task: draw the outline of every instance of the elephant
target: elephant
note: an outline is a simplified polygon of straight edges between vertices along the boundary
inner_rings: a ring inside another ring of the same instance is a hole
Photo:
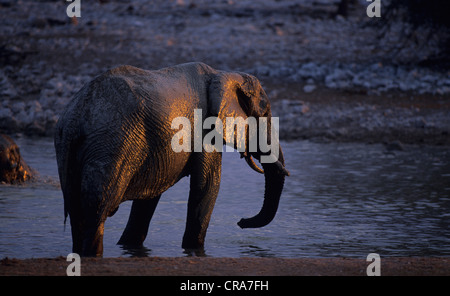
[[[202,110],[202,121],[209,116],[215,116],[222,120],[227,117],[267,117],[270,124],[271,113],[269,100],[257,78],[246,73],[219,71],[201,62],[193,62],[155,70],[145,70],[128,65],[115,67],[98,76],[84,86],[67,105],[55,127],[55,146],[59,176],[63,194],[65,222],[69,215],[72,235],[73,251],[83,256],[103,256],[104,221],[118,210],[119,204],[127,200],[133,200],[129,218],[118,245],[141,247],[148,233],[149,224],[162,193],[186,176],[190,176],[190,186],[185,230],[181,248],[203,250],[207,230],[220,185],[222,156],[221,151],[174,151],[170,144],[177,131],[171,124],[174,119],[181,117],[194,121],[194,110]],[[251,218],[240,220],[238,224],[241,228],[251,228],[262,227],[270,223],[276,214],[287,171],[282,151],[280,146],[276,152],[278,158],[273,162],[261,163],[262,169],[254,162],[270,152],[241,150],[241,155],[252,168],[265,176],[265,199],[259,213]],[[200,138],[205,136],[205,131],[201,130]]]
[[[0,182],[11,184],[17,183],[21,183],[32,179],[34,175],[34,171],[29,167],[21,156],[19,148],[12,138],[4,134],[0,134]]]

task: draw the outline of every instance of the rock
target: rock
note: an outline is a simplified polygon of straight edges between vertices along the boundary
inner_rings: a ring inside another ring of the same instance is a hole
[[[0,65],[19,65],[23,63],[25,59],[28,54],[33,53],[24,51],[20,48],[17,46],[10,44],[0,45]]]
[[[404,151],[404,149],[403,145],[400,141],[396,140],[396,141],[391,142],[385,145],[385,147],[386,151],[390,152],[395,151]]]
[[[309,106],[306,105],[303,101],[291,100],[281,100],[281,101],[274,105],[274,109],[279,111],[275,113],[282,114],[283,114],[283,117],[291,117],[295,118],[300,114],[304,114],[308,112],[309,112]]]
[[[305,79],[312,78],[318,80],[322,80],[326,73],[326,69],[325,65],[319,65],[315,63],[311,62],[301,65],[301,66],[296,72],[296,76],[301,77],[299,78]]]
[[[436,94],[440,95],[444,95],[450,93],[450,87],[445,87],[446,86],[436,89]]]
[[[303,104],[301,108],[301,113],[304,114],[308,113],[310,110],[309,106],[304,104]]]
[[[402,91],[408,91],[410,88],[410,84],[406,83],[407,82],[400,81],[399,84],[399,89]]]
[[[48,24],[47,20],[44,18],[32,16],[29,21],[31,26],[34,27],[41,29],[45,28]]]
[[[310,93],[313,92],[316,88],[317,87],[313,84],[308,84],[310,85],[306,85],[303,87],[303,91],[306,93]]]
[[[40,122],[36,120],[34,120],[34,121],[27,125],[26,128],[25,133],[28,135],[41,135],[39,136],[45,135],[46,130],[45,127],[45,123]]]
[[[17,96],[17,92],[13,85],[10,82],[8,78],[4,73],[3,71],[0,71],[0,96],[2,97],[6,97],[13,98]]]
[[[338,68],[336,68],[329,74],[325,77],[325,84],[328,88],[339,89],[345,89],[351,86],[351,81],[353,81],[353,77],[356,75],[349,70],[345,70]]]
[[[421,77],[421,79],[419,80],[426,82],[432,83],[436,82],[436,78],[437,79],[435,76],[428,74],[424,75],[426,76]]]
[[[10,109],[6,107],[7,108],[4,108],[0,109],[0,120],[5,120],[7,118],[12,117],[12,113]]]
[[[26,109],[27,107],[28,112],[38,113],[42,112],[42,108],[40,102],[36,100],[32,101],[31,101],[26,104]]]
[[[18,102],[14,103],[11,107],[11,111],[14,113],[12,114],[17,114],[23,111],[24,111],[24,110],[26,106],[24,102]]]
[[[416,119],[414,123],[414,126],[417,128],[424,128],[426,127],[426,123],[425,119],[421,117],[421,118]]]

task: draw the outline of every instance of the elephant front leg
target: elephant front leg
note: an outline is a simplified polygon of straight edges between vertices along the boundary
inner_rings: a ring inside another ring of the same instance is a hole
[[[203,248],[207,229],[219,190],[220,184],[222,155],[218,152],[207,153],[203,152],[194,155],[195,159],[192,163],[192,169],[187,214],[186,227],[183,239],[182,247],[186,249],[198,249]]]
[[[117,244],[126,246],[141,247],[147,235],[150,222],[155,210],[161,195],[160,195],[149,200],[135,200],[133,201],[129,218],[127,225],[120,239]]]

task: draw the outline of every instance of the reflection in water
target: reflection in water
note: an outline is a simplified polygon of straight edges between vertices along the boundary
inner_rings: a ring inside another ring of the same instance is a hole
[[[208,256],[204,248],[201,248],[197,249],[184,249],[183,254],[184,254],[188,257],[206,257]]]
[[[263,248],[253,245],[242,245],[240,246],[241,250],[240,253],[242,257],[277,257],[276,253],[269,249]]]
[[[147,257],[151,256],[151,249],[148,248],[144,246],[138,247],[132,247],[124,245],[122,245],[119,247],[123,250],[122,255],[122,256],[129,257]]]
[[[221,187],[206,238],[205,249],[201,253],[180,248],[185,225],[189,180],[185,178],[163,195],[154,215],[144,247],[138,249],[122,248],[116,244],[128,220],[131,202],[123,203],[116,214],[105,223],[104,257],[133,256],[157,256],[292,257],[351,257],[364,258],[373,251],[383,256],[450,256],[450,152],[447,147],[404,146],[404,151],[387,151],[383,145],[348,144],[329,143],[322,144],[305,141],[282,143],[287,166],[292,176],[287,177],[277,216],[268,226],[258,229],[241,229],[235,224],[243,217],[251,217],[260,211],[264,192],[264,177],[252,171],[239,157],[238,153],[224,153]],[[63,202],[58,180],[53,144],[51,139],[18,139],[17,142],[27,163],[39,171],[41,181],[20,186],[12,185],[0,185],[0,259],[6,256],[20,258],[66,256],[71,250],[70,222],[64,231]]]

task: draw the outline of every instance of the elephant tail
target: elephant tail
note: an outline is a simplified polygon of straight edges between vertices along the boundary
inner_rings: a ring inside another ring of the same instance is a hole
[[[64,120],[60,120],[56,128],[55,135],[55,146],[58,170],[60,182],[64,200],[64,225],[66,225],[67,217],[70,213],[74,213],[74,208],[79,208],[81,185],[81,170],[79,162],[77,159],[78,152],[85,139],[79,129],[74,129],[64,124]]]

